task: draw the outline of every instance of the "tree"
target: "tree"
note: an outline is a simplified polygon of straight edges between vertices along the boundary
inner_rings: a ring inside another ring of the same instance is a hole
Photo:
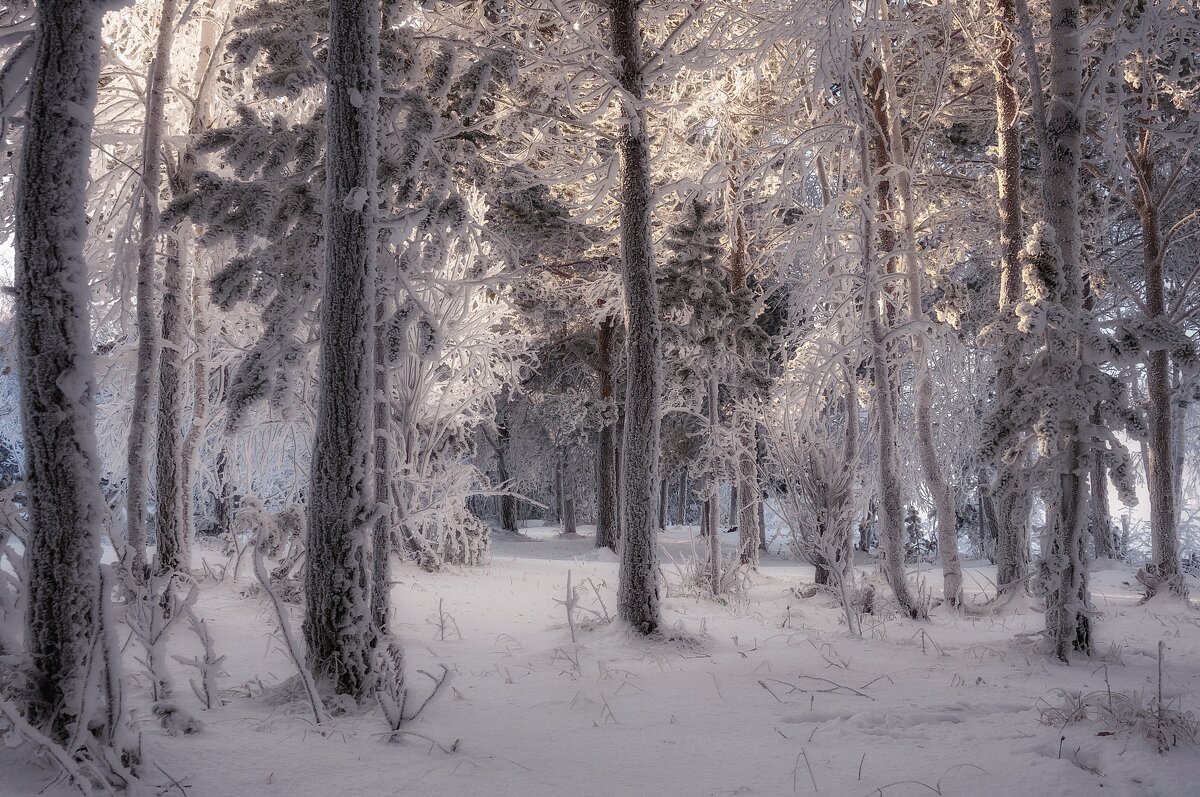
[[[163,133],[166,122],[164,110],[179,0],[163,0],[159,21],[157,42],[147,81],[143,144],[139,229],[136,309],[138,341],[137,364],[135,371],[132,415],[128,443],[127,522],[128,564],[133,578],[143,580],[146,570],[147,512],[150,457],[147,453],[152,437],[150,420],[159,355],[159,324],[157,312],[156,267],[156,252],[159,239],[159,207],[161,184]]]
[[[86,234],[85,193],[91,148],[90,138],[99,69],[101,5],[87,0],[39,0],[16,200],[16,293],[22,421],[26,446],[26,491],[29,501],[30,531],[26,559],[28,583],[25,644],[32,666],[28,707],[28,720],[64,746],[86,730],[89,720],[87,698],[91,653],[102,630],[99,566],[99,526],[102,504],[98,488],[87,276],[83,247]]]
[[[357,0],[330,0],[329,25],[325,217],[325,268],[320,330],[319,401],[312,459],[308,522],[304,634],[308,652],[307,663],[316,678],[330,680],[340,692],[360,701],[374,689],[374,652],[376,632],[371,621],[368,569],[368,528],[375,510],[371,481],[373,359],[377,237],[374,217],[378,206],[379,54],[380,9],[377,1],[364,5]]]
[[[649,141],[643,104],[645,82],[638,3],[633,0],[611,0],[611,54],[619,61],[618,80],[624,93],[623,112],[625,117],[618,145],[621,161],[621,251],[627,315],[627,371],[620,493],[621,529],[619,611],[621,618],[643,633],[654,633],[661,623],[657,579],[658,452],[660,439],[660,404],[662,387],[660,316],[651,230],[652,200]]]

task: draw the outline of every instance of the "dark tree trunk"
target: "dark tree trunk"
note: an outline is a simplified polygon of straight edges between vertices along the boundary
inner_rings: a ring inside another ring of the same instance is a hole
[[[377,235],[374,215],[378,204],[377,170],[378,150],[380,9],[377,0],[332,0],[329,9],[329,42],[327,62],[327,116],[324,291],[321,309],[319,380],[320,394],[312,455],[303,630],[307,648],[307,664],[316,679],[328,681],[341,693],[360,701],[375,689],[374,650],[377,640],[370,599],[371,579],[367,559],[370,548],[370,516],[374,513],[373,479],[373,373]]]
[[[660,315],[651,227],[652,182],[646,112],[643,105],[644,81],[641,47],[642,34],[636,0],[613,0],[611,14],[611,45],[619,79],[626,98],[624,111],[626,118],[618,143],[621,165],[621,203],[620,220],[623,273],[627,311],[627,363],[624,442],[622,446],[621,495],[621,563],[619,577],[619,616],[634,628],[649,635],[660,626],[656,513],[659,487],[660,402],[662,389]]]
[[[597,490],[597,529],[595,539],[596,547],[607,547],[615,550],[619,534],[619,517],[616,433],[616,420],[601,427],[598,435]],[[614,400],[613,367],[613,340],[617,319],[610,317],[600,323],[597,342],[599,366],[598,371],[601,398],[606,405]]]
[[[98,486],[87,266],[82,249],[86,235],[85,201],[100,55],[101,4],[87,0],[39,0],[15,207],[15,294],[21,415],[24,438],[29,525],[26,559],[25,649],[30,663],[26,719],[60,745],[87,736],[87,682],[92,653],[102,629],[99,565],[99,525],[103,505]]]

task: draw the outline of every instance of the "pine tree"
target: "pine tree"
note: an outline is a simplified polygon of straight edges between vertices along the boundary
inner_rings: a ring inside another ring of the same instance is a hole
[[[93,648],[100,634],[99,525],[102,505],[98,487],[87,269],[82,249],[86,235],[85,198],[100,58],[100,4],[87,0],[39,0],[16,200],[16,292],[22,420],[26,452],[26,480],[30,525],[26,564],[28,580],[25,645],[32,666],[27,719],[63,745],[87,734],[88,684]]]
[[[654,633],[661,623],[658,589],[657,519],[659,480],[660,407],[662,388],[661,335],[653,240],[651,236],[652,199],[649,142],[643,98],[645,82],[638,3],[633,0],[612,0],[610,24],[611,50],[619,65],[617,71],[619,83],[629,100],[623,104],[625,117],[618,145],[621,163],[620,216],[622,264],[627,316],[625,424],[621,468],[621,560],[619,584],[619,617],[643,633]]]
[[[307,662],[315,677],[333,682],[338,691],[360,701],[373,690],[376,629],[371,621],[367,525],[375,503],[371,481],[373,360],[374,354],[374,293],[376,284],[379,118],[379,5],[372,1],[365,6],[358,0],[330,0],[328,72],[325,226],[325,268],[320,330],[319,400],[313,449],[307,525],[304,635],[307,646]]]

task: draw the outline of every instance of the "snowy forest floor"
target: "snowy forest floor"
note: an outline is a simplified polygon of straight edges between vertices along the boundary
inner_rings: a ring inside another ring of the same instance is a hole
[[[274,688],[295,672],[274,631],[274,616],[246,566],[239,583],[203,584],[196,614],[207,619],[223,661],[224,706],[203,712],[187,687],[188,667],[176,667],[179,700],[205,723],[200,735],[168,737],[144,709],[143,750],[171,779],[160,793],[199,797],[377,795],[528,797],[532,795],[929,795],[1196,795],[1200,781],[1200,750],[1186,743],[1161,756],[1143,731],[1095,720],[1043,725],[1042,710],[1066,705],[1064,692],[1125,691],[1147,706],[1158,689],[1158,642],[1166,641],[1162,689],[1171,708],[1196,714],[1200,699],[1200,610],[1159,600],[1140,607],[1129,569],[1105,569],[1093,574],[1093,597],[1099,610],[1097,656],[1064,667],[1041,651],[1042,616],[1026,603],[989,615],[981,608],[960,616],[938,607],[929,623],[884,616],[859,639],[848,635],[841,610],[825,595],[800,599],[795,590],[812,581],[812,567],[769,555],[745,596],[723,605],[680,588],[680,564],[692,555],[691,528],[673,528],[663,536],[667,641],[643,639],[580,610],[574,643],[563,604],[569,572],[585,609],[614,613],[617,564],[611,552],[594,550],[591,537],[557,538],[557,529],[539,527],[523,538],[496,536],[490,566],[430,575],[405,564],[394,567],[395,630],[404,643],[410,684],[420,699],[431,682],[416,671],[451,670],[449,685],[408,729],[455,751],[447,753],[416,735],[388,745],[378,710],[336,718],[323,736],[313,724],[306,702],[273,700]],[[0,751],[0,795],[73,794],[23,751]],[[970,563],[965,578],[970,602],[981,604],[995,571],[984,563]],[[189,657],[200,651],[196,638],[181,624],[168,643],[168,653]],[[937,597],[940,571],[922,571]],[[144,678],[132,701],[148,708]],[[220,553],[201,549],[195,555],[215,562]]]

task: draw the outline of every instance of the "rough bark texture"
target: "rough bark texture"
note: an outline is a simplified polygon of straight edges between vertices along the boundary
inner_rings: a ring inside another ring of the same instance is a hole
[[[1081,292],[1078,199],[1082,122],[1079,106],[1082,77],[1080,58],[1079,0],[1050,0],[1050,39],[1051,73],[1046,146],[1046,181],[1048,194],[1048,220],[1053,227],[1062,262],[1061,302],[1067,319],[1067,328],[1053,331],[1050,345],[1057,351],[1074,353],[1074,362],[1066,366],[1072,386],[1080,385],[1080,365],[1085,355],[1080,334]],[[1058,504],[1048,558],[1050,577],[1046,614],[1047,632],[1054,641],[1056,656],[1067,662],[1072,648],[1090,654],[1091,645],[1084,529],[1087,511],[1087,452],[1080,438],[1081,419],[1070,408],[1061,422],[1063,447]]]
[[[619,534],[619,511],[616,440],[616,421],[601,427],[598,437],[598,492],[597,497],[598,515],[595,547],[607,547],[615,550]],[[600,396],[605,403],[614,400],[612,347],[616,320],[610,317],[600,324],[598,335],[598,348]]]
[[[1022,246],[1020,172],[1020,145],[1018,135],[1018,101],[1014,63],[1016,13],[1013,0],[997,0],[995,26],[997,49],[993,65],[996,101],[998,216],[1000,231],[1000,286],[999,307],[1002,341],[997,356],[996,401],[1020,400],[1011,394],[1014,383],[1014,372],[1021,356],[1021,338],[1018,333],[1015,307],[1024,298],[1019,256]],[[1029,562],[1029,524],[1028,487],[1019,460],[1005,461],[996,462],[996,478],[990,506],[995,508],[996,538],[997,589],[999,595],[1006,595],[1025,583]]]
[[[1108,503],[1107,478],[1106,468],[1098,459],[1092,463],[1090,479],[1092,496],[1090,522],[1096,558],[1115,558],[1115,554],[1111,520]]]
[[[388,633],[391,591],[390,566],[393,532],[390,512],[382,505],[389,505],[389,485],[392,474],[389,445],[390,384],[383,325],[386,315],[383,302],[377,298],[375,314],[376,336],[373,354],[373,371],[374,389],[372,407],[374,459],[373,481],[375,499],[380,508],[372,528],[371,557],[372,568],[371,613],[377,632],[384,635]]]
[[[659,478],[660,406],[662,385],[660,316],[651,230],[652,199],[649,145],[643,101],[644,83],[638,4],[634,0],[613,0],[611,18],[611,48],[618,65],[618,78],[626,95],[625,120],[618,145],[621,163],[621,207],[620,217],[623,278],[627,308],[627,378],[620,486],[621,533],[619,587],[619,616],[644,634],[656,631],[660,623],[656,510],[658,502]]]
[[[1156,589],[1160,586],[1177,593],[1184,591],[1179,558],[1178,521],[1172,440],[1173,433],[1169,353],[1164,349],[1158,348],[1148,353],[1146,364],[1147,397],[1148,401],[1147,479],[1150,503],[1151,541],[1151,560],[1147,568],[1148,576],[1144,581]],[[1134,206],[1138,213],[1142,235],[1146,315],[1152,319],[1161,318],[1166,311],[1160,221],[1155,176],[1155,162],[1150,149],[1150,132],[1142,131],[1135,148],[1130,148],[1129,159],[1136,178],[1137,190],[1134,194]]]
[[[162,137],[165,120],[164,106],[178,0],[163,0],[155,57],[151,64],[147,80],[146,109],[143,133],[142,168],[136,297],[136,320],[138,344],[127,458],[127,540],[130,560],[126,562],[136,579],[144,578],[146,570],[147,519],[149,445],[152,439],[150,412],[154,402],[155,378],[159,353],[159,327],[156,315],[156,245],[158,240]]]
[[[21,415],[26,451],[26,484],[29,518],[25,644],[31,665],[26,719],[56,741],[65,745],[89,718],[82,715],[91,652],[100,632],[99,525],[102,504],[98,484],[87,268],[82,251],[86,233],[85,199],[99,64],[100,4],[88,0],[40,0],[21,159],[17,176],[15,218],[15,288]]]
[[[374,313],[376,242],[374,215],[377,203],[379,2],[332,0],[329,19],[325,233],[325,279],[321,313],[320,392],[313,449],[307,549],[304,634],[307,645],[307,663],[316,678],[330,681],[339,692],[360,700],[374,687],[373,657],[376,635],[370,615],[367,563],[369,517],[374,508],[371,485]]]
[[[186,293],[186,282],[182,248],[176,235],[167,239],[163,298],[162,339],[166,344],[160,354],[157,426],[156,463],[156,535],[157,541],[155,570],[160,573],[186,572],[190,565],[190,538],[187,534],[186,515],[190,514],[190,507],[184,495],[184,468],[182,458],[182,421],[185,386],[182,377],[181,356],[184,339],[184,297]]]

